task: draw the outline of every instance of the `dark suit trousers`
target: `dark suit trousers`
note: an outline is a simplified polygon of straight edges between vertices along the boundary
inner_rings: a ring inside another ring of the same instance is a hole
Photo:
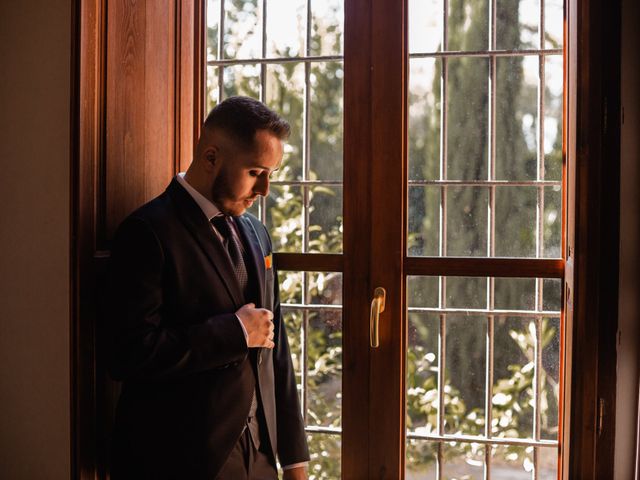
[[[258,449],[256,449],[252,441],[249,427],[245,429],[219,474],[215,480],[278,480],[277,470],[269,460],[269,456]]]

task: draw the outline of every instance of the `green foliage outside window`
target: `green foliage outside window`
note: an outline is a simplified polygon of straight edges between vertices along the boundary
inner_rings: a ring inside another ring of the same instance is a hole
[[[534,321],[496,317],[491,434],[497,437],[528,438],[532,433],[536,335],[540,334],[544,365],[540,372],[541,438],[556,439],[558,410],[558,319],[543,318],[538,333]],[[285,309],[285,318],[299,384],[306,354],[306,418],[308,426],[341,427],[342,323],[340,312],[308,312],[305,343],[301,337],[304,312]],[[462,57],[449,62],[448,173],[452,179],[483,179],[487,177],[488,60]],[[510,180],[536,179],[536,152],[523,125],[525,116],[536,116],[535,91],[524,81],[522,57],[513,57],[498,63],[496,117],[496,178]],[[455,341],[447,346],[447,365],[458,373],[445,372],[445,430],[447,434],[477,435],[485,432],[484,375],[477,374],[485,359],[485,341],[478,318],[462,318],[458,322],[476,322],[474,328],[457,328]],[[311,102],[309,137],[310,165],[307,180],[342,180],[342,61],[310,64]],[[407,431],[435,433],[438,420],[438,324],[413,313],[409,315],[410,348],[407,354]],[[304,63],[289,63],[267,67],[266,102],[292,124],[292,133],[281,169],[274,176],[275,181],[301,180],[304,143]],[[409,178],[438,178],[441,99],[441,62],[436,60],[430,87],[434,99],[409,119]],[[516,187],[507,187],[496,197],[497,235],[496,255],[535,256],[535,228],[530,215],[518,213],[535,211],[537,198]],[[447,239],[449,254],[486,256],[486,232],[477,226],[486,222],[485,190],[478,188],[451,188],[448,201],[458,207],[449,217],[450,231]],[[275,185],[267,201],[266,223],[272,235],[275,252],[303,252],[304,193],[300,186]],[[308,187],[308,252],[342,253],[342,188],[315,186]],[[439,193],[434,189],[410,189],[409,253],[415,255],[437,255]],[[458,50],[487,41],[487,0],[450,0],[449,49]],[[310,479],[340,479],[340,435],[315,433],[309,435],[311,457]],[[308,304],[336,304],[341,302],[341,273],[308,273]],[[224,94],[259,96],[259,65],[224,67]],[[313,51],[340,55],[343,36],[336,26],[314,17],[311,42]],[[560,192],[548,202],[544,223],[545,256],[560,256]],[[520,47],[519,0],[499,11],[501,43]],[[435,462],[436,443],[410,440],[407,445],[407,468],[418,470]],[[531,296],[531,282],[496,282],[496,291],[507,308],[520,308],[523,299]],[[302,303],[302,272],[280,272],[281,303]],[[450,281],[447,295],[463,308],[471,308],[479,295],[473,281]],[[226,20],[226,42],[237,43],[226,51],[236,51],[242,39],[234,37],[235,14],[257,8],[257,2],[231,0],[234,8]],[[493,447],[492,454],[514,464],[526,465],[531,456],[530,448],[517,446]],[[546,153],[546,178],[561,179],[561,133],[558,129],[551,153]],[[477,444],[459,443],[445,451],[445,459],[477,459],[481,453]],[[559,288],[545,284],[546,309],[560,310]],[[428,278],[415,278],[411,289],[426,291],[434,287]],[[209,46],[217,43],[217,28],[208,29]],[[409,91],[409,104],[420,104],[420,93]],[[208,94],[209,108],[214,105],[214,94]],[[343,14],[336,6],[335,18]]]

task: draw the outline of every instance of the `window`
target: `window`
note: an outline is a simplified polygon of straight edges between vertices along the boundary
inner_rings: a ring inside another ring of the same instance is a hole
[[[563,6],[561,0],[503,2],[496,0],[408,1],[407,165],[406,172],[405,302],[407,330],[404,372],[405,443],[405,478],[496,478],[553,478],[557,476],[562,310],[562,184]],[[311,478],[335,478],[340,475],[341,436],[342,417],[351,414],[342,408],[343,266],[352,253],[344,250],[342,233],[351,221],[343,216],[343,156],[343,4],[338,1],[207,1],[207,111],[224,97],[240,94],[259,98],[284,116],[292,124],[292,135],[270,193],[253,211],[270,229],[280,263],[288,267],[280,272],[283,307],[298,373],[300,396],[311,444]],[[336,270],[316,268],[336,264]]]

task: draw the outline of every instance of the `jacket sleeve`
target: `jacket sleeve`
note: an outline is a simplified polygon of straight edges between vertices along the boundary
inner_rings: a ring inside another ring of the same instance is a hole
[[[212,316],[190,326],[167,327],[165,307],[163,301],[163,286],[166,267],[163,249],[155,233],[145,220],[135,217],[129,217],[120,226],[114,238],[109,265],[104,309],[107,355],[109,372],[115,380],[156,380],[171,379],[212,369],[221,368],[243,360],[248,351],[241,325],[234,313]]]
[[[286,466],[309,461],[309,453],[296,384],[295,374],[290,352],[285,324],[282,315],[279,294],[278,276],[274,265],[274,341],[275,345],[273,354],[274,362],[274,372],[276,404],[278,457],[281,465]]]

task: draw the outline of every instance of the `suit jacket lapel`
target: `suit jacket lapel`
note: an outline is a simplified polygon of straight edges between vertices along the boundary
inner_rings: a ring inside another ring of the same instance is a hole
[[[257,275],[259,290],[259,307],[263,307],[266,303],[264,287],[265,281],[265,263],[264,256],[259,239],[250,220],[242,216],[236,218],[236,224],[242,236],[243,243],[248,249],[249,257],[252,261],[252,266]]]
[[[240,285],[235,275],[228,253],[214,232],[210,223],[198,205],[184,188],[174,178],[168,187],[167,192],[175,203],[180,217],[183,223],[209,258],[214,268],[223,280],[229,294],[238,308],[244,304]]]

